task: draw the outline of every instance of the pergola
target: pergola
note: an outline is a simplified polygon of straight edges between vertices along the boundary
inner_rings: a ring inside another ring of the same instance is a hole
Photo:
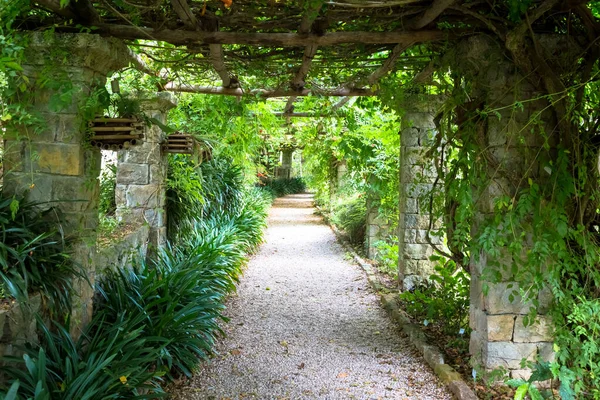
[[[590,32],[598,33],[598,25],[583,1],[569,2],[568,6],[557,0],[533,1],[537,6],[524,22],[516,22],[508,3],[494,4],[482,1],[433,0],[232,0],[75,0],[63,7],[60,0],[35,0],[31,11],[20,20],[22,29],[38,29],[52,26],[58,31],[74,32],[90,27],[93,32],[122,39],[139,49],[152,47],[166,49],[171,59],[165,65],[176,66],[199,76],[218,76],[222,86],[199,85],[164,80],[162,90],[236,96],[287,97],[287,103],[280,115],[294,116],[294,103],[298,97],[310,95],[331,96],[370,96],[378,93],[374,88],[381,78],[397,68],[410,69],[421,79],[433,73],[432,55],[443,53],[445,42],[480,33],[489,34],[501,40],[517,60],[517,64],[529,70],[533,68],[524,38],[528,32],[547,32],[569,15],[576,14]],[[260,71],[264,76],[277,77],[275,87],[262,87],[245,79],[249,70]],[[410,50],[424,43],[427,49],[416,55]],[[148,73],[159,75],[141,63],[138,67]],[[554,8],[550,18],[540,18]]]

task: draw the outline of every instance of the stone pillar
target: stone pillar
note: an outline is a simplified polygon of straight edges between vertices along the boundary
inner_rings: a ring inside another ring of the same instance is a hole
[[[281,151],[282,159],[281,166],[277,167],[276,174],[276,178],[280,178],[287,179],[291,178],[292,166],[292,162],[294,150],[291,148],[286,148]]]
[[[431,191],[436,177],[434,160],[425,158],[425,153],[434,142],[436,134],[436,128],[434,118],[440,104],[440,98],[432,96],[413,96],[405,100],[406,108],[401,122],[400,145],[400,180],[398,240],[399,244],[399,278],[400,284],[404,290],[410,290],[417,283],[427,278],[434,272],[433,265],[429,258],[433,254],[434,250],[430,242],[437,245],[441,244],[440,225],[437,221],[432,225],[433,229],[430,231],[430,219],[428,195]]]
[[[476,212],[473,235],[476,239],[479,227],[485,222],[493,220],[495,201],[499,196],[516,196],[527,185],[529,179],[541,183],[546,175],[543,163],[551,157],[556,146],[556,136],[553,132],[556,122],[547,103],[505,57],[501,48],[489,38],[473,37],[460,44],[456,54],[462,55],[456,63],[456,71],[464,73],[472,86],[470,96],[482,109],[487,106],[494,109],[470,138],[481,158],[481,175],[487,177],[483,187],[473,187]],[[505,368],[513,378],[528,378],[530,371],[521,369],[521,359],[534,361],[537,356],[547,360],[553,357],[551,322],[544,314],[551,300],[551,294],[543,289],[538,296],[538,324],[525,327],[523,321],[533,303],[524,301],[519,295],[519,286],[511,272],[513,260],[507,248],[499,250],[500,256],[492,256],[482,251],[477,254],[471,254],[471,288],[470,325],[472,329],[470,349],[473,364],[485,370]],[[537,124],[530,124],[531,116],[537,116]],[[541,132],[548,138],[546,142]]]
[[[29,47],[25,51],[24,70],[30,81],[32,111],[39,119],[40,124],[31,126],[8,126],[5,138],[5,166],[4,187],[5,193],[26,194],[29,200],[46,203],[40,207],[57,209],[63,231],[71,248],[73,262],[84,268],[90,282],[94,284],[94,272],[93,257],[95,253],[96,229],[98,222],[98,177],[100,169],[100,151],[87,144],[86,124],[80,111],[85,103],[89,107],[90,95],[94,89],[105,85],[107,74],[127,66],[132,57],[126,46],[118,40],[87,34],[56,34],[50,36],[44,33],[31,35]],[[74,283],[78,292],[74,294],[72,316],[72,331],[75,335],[91,319],[93,288],[84,280]],[[39,78],[59,80],[64,83],[62,89],[68,91],[67,100],[58,110],[51,106],[58,91],[46,82],[39,82]]]
[[[116,214],[119,221],[131,224],[147,223],[150,228],[149,232],[150,244],[156,248],[163,246],[167,241],[166,228],[166,181],[168,165],[167,155],[162,153],[161,145],[166,139],[166,135],[159,126],[154,124],[144,128],[144,139],[142,144],[134,146],[126,150],[119,151],[115,194],[117,207]],[[154,96],[140,99],[142,111],[148,116],[160,121],[165,125],[168,111],[176,106],[175,96],[168,92],[161,92]]]

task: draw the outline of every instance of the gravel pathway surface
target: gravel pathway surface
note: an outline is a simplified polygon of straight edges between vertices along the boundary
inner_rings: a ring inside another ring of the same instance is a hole
[[[429,368],[404,339],[380,307],[376,296],[370,289],[361,269],[348,260],[329,227],[315,214],[311,195],[303,194],[287,196],[276,201],[270,213],[266,242],[251,260],[238,288],[238,292],[229,299],[227,314],[232,320],[225,327],[227,336],[218,346],[218,355],[200,370],[192,380],[171,393],[174,399],[398,399],[453,399]]]

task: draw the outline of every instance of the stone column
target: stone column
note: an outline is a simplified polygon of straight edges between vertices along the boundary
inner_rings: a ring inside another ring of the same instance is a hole
[[[166,245],[166,181],[168,165],[167,155],[162,153],[161,145],[166,139],[166,135],[159,126],[154,125],[144,128],[144,136],[143,143],[124,150],[119,151],[118,159],[115,196],[117,207],[116,214],[119,221],[131,224],[147,223],[149,227],[149,243],[156,248]],[[168,111],[177,105],[174,96],[168,92],[162,92],[155,95],[140,98],[142,112],[166,125]]]
[[[425,157],[425,153],[433,143],[437,133],[434,118],[441,101],[435,96],[411,96],[405,100],[405,113],[401,119],[400,182],[398,239],[399,243],[399,278],[400,284],[404,290],[410,290],[414,285],[430,276],[434,272],[432,263],[428,258],[433,254],[434,250],[430,242],[437,245],[442,243],[439,223],[432,224],[433,230],[430,231],[430,218],[428,196],[432,189],[436,176],[434,160]]]
[[[40,206],[47,209],[53,207],[58,210],[61,222],[61,228],[66,235],[72,254],[72,261],[83,268],[92,284],[94,280],[93,256],[95,252],[96,232],[98,221],[98,177],[100,169],[100,151],[88,145],[85,128],[86,124],[80,111],[85,103],[89,106],[90,95],[94,89],[105,85],[107,74],[127,66],[131,57],[129,50],[120,41],[87,34],[49,34],[31,34],[29,47],[25,51],[24,70],[31,82],[32,110],[39,119],[40,124],[31,126],[8,126],[4,142],[5,150],[5,168],[4,187],[5,193],[27,194],[28,200],[45,203]],[[72,319],[72,331],[75,335],[91,319],[93,288],[83,280],[75,283],[76,289]],[[62,93],[67,92],[65,104],[57,109],[52,106],[57,90],[39,78],[63,81]]]
[[[472,231],[475,238],[483,221],[493,221],[495,201],[500,196],[516,196],[528,183],[528,178],[541,183],[547,174],[543,170],[543,162],[551,157],[556,146],[556,136],[553,132],[556,122],[546,102],[506,58],[501,48],[489,38],[473,37],[460,44],[456,54],[462,55],[456,63],[456,70],[466,75],[472,85],[470,96],[482,109],[486,107],[494,109],[480,126],[480,130],[469,139],[477,148],[481,158],[481,174],[487,177],[485,187],[474,187],[473,192],[476,209],[476,221]],[[542,290],[538,297],[538,323],[527,327],[523,325],[524,317],[534,304],[524,301],[518,294],[519,286],[510,270],[513,260],[508,250],[500,248],[500,256],[493,257],[483,251],[478,254],[471,254],[471,288],[470,325],[472,329],[470,351],[474,365],[489,370],[505,368],[513,378],[529,378],[530,371],[521,369],[521,359],[534,361],[537,355],[546,360],[553,358],[551,322],[544,314],[552,298],[547,290]],[[534,115],[540,125],[532,125],[529,119]],[[547,137],[547,141],[540,135],[540,129]],[[492,283],[489,276],[497,276]],[[515,106],[515,102],[521,102],[519,107]]]
[[[288,179],[291,177],[292,167],[292,159],[294,150],[290,148],[286,148],[281,151],[282,159],[281,166],[277,167],[276,177],[279,178]]]

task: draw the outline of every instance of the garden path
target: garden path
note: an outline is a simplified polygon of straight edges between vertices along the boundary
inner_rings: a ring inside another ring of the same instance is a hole
[[[171,392],[175,399],[401,399],[452,399],[422,358],[417,355],[378,305],[377,297],[371,290],[361,269],[348,260],[329,227],[315,214],[311,195],[301,194],[277,199],[270,213],[266,242],[251,260],[238,288],[238,292],[229,299],[227,315],[232,320],[224,328],[228,336],[218,345],[219,355],[201,369],[192,380]]]

